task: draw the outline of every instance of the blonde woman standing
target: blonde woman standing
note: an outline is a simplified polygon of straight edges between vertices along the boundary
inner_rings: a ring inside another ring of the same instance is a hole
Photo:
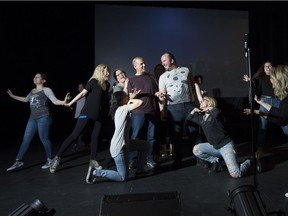
[[[85,128],[87,124],[92,124],[93,128],[91,135],[91,143],[90,166],[92,166],[96,169],[103,169],[96,160],[96,156],[98,147],[98,139],[101,127],[101,113],[100,113],[102,101],[107,94],[109,90],[110,84],[108,81],[109,77],[109,67],[103,64],[99,64],[95,69],[92,76],[89,80],[85,87],[79,94],[75,96],[73,100],[66,105],[69,107],[77,101],[82,98],[86,96],[86,100],[84,105],[77,120],[75,127],[71,134],[65,139],[55,157],[54,158],[50,167],[50,172],[54,173],[59,165],[61,158],[70,145],[74,143],[81,134]]]
[[[288,92],[288,66],[286,65],[279,65],[271,70],[270,76],[270,80],[272,84],[274,91],[275,96],[279,97],[280,103],[279,107],[277,107],[265,102],[263,99],[259,99],[255,96],[255,101],[266,109],[268,111],[254,110],[254,113],[260,116],[277,125],[281,126],[283,132],[287,137],[288,135],[288,96],[287,98]],[[252,114],[250,109],[244,109],[244,113],[248,114]]]

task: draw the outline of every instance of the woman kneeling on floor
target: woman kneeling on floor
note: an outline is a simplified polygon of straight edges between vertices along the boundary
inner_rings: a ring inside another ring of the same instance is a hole
[[[223,124],[223,117],[220,110],[216,107],[218,102],[212,97],[205,96],[200,103],[200,109],[195,107],[187,118],[187,121],[193,121],[201,126],[208,142],[198,144],[194,146],[193,151],[194,155],[200,159],[212,163],[212,170],[215,171],[219,170],[220,162],[220,158],[223,158],[225,162],[230,175],[234,178],[239,178],[246,174],[248,170],[251,166],[251,160],[248,159],[239,165],[237,161],[236,154],[233,141],[225,128]]]
[[[133,151],[137,150],[138,152],[137,170],[135,173],[135,177],[143,177],[152,174],[151,172],[144,172],[144,165],[147,153],[148,145],[146,141],[140,140],[130,140],[129,135],[131,123],[130,122],[131,119],[130,114],[131,111],[142,105],[143,101],[139,99],[129,99],[128,95],[124,91],[120,91],[113,93],[111,101],[110,110],[111,115],[114,119],[115,126],[115,130],[112,139],[111,138],[110,152],[115,162],[117,170],[106,170],[102,169],[97,170],[90,166],[86,177],[86,182],[90,184],[94,183],[97,179],[103,177],[110,180],[115,181],[126,181],[129,176],[129,167],[128,152],[129,150]],[[139,93],[135,90],[132,94],[136,94],[133,97]]]

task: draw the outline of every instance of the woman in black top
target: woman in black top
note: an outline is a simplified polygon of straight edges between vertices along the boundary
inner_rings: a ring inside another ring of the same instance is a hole
[[[272,67],[272,63],[268,61],[267,61],[259,68],[257,72],[253,75],[252,80],[256,97],[258,98],[256,99],[262,100],[266,103],[272,105],[270,106],[279,107],[280,102],[278,98],[275,96],[271,81],[270,80],[270,75]],[[267,119],[261,116],[259,118],[258,132],[257,139],[257,148],[256,157],[259,159],[263,156],[264,152],[263,153],[263,149],[265,142],[265,138],[268,125],[268,123]],[[259,109],[259,110],[263,112],[267,112],[266,108],[260,104]],[[244,81],[249,81],[249,77],[246,75],[244,75]]]
[[[251,161],[247,160],[239,165],[236,158],[236,153],[234,149],[234,143],[229,134],[224,126],[223,121],[223,117],[220,110],[216,107],[218,102],[212,97],[205,96],[200,102],[200,109],[195,107],[187,118],[188,121],[192,121],[196,123],[201,126],[206,137],[208,142],[198,144],[194,146],[193,151],[194,155],[199,158],[205,161],[212,163],[213,169],[215,171],[217,171],[220,165],[220,159],[223,158],[225,162],[228,169],[230,175],[234,178],[239,178],[243,176],[247,171],[251,165]]]
[[[80,136],[82,132],[88,124],[93,124],[93,130],[91,134],[91,145],[90,166],[92,166],[96,169],[103,169],[96,160],[96,156],[98,145],[98,139],[101,127],[101,105],[105,98],[109,90],[110,84],[108,81],[109,77],[109,66],[101,64],[96,67],[92,76],[89,80],[85,87],[72,101],[66,105],[70,107],[74,103],[81,98],[86,96],[86,100],[76,124],[74,129],[72,132],[65,140],[62,144],[58,152],[54,158],[50,167],[50,172],[54,173],[56,170],[64,153],[73,142]]]

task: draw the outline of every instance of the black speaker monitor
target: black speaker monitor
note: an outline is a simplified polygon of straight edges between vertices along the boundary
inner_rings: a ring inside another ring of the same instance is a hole
[[[104,195],[102,198],[100,210],[100,216],[127,216],[131,215],[144,216],[180,216],[180,194],[177,192],[163,192],[159,193],[144,193],[132,194],[110,195]]]

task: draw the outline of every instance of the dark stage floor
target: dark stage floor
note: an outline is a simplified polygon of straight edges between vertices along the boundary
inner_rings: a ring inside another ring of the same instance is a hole
[[[228,190],[233,190],[243,185],[254,185],[256,176],[252,175],[239,179],[234,179],[229,176],[228,172],[209,174],[206,169],[195,165],[195,160],[191,154],[186,155],[183,168],[175,171],[170,170],[171,161],[162,163],[155,175],[149,177],[138,179],[134,179],[132,173],[130,180],[122,183],[108,182],[103,182],[91,185],[85,184],[85,178],[88,166],[89,152],[84,149],[75,153],[68,151],[56,173],[52,174],[47,170],[42,170],[41,166],[44,162],[44,152],[41,145],[33,144],[30,148],[25,156],[25,164],[23,168],[15,172],[8,173],[6,170],[13,162],[17,149],[16,144],[11,143],[9,147],[1,150],[1,161],[0,165],[1,181],[0,215],[7,215],[17,208],[24,202],[29,204],[36,199],[41,200],[49,209],[54,208],[56,211],[55,215],[68,216],[68,215],[79,216],[83,215],[88,216],[94,216],[99,215],[102,197],[105,195],[113,195],[147,193],[151,193],[156,194],[166,192],[178,192],[180,201],[180,207],[181,215],[187,216],[196,215],[210,216],[213,215],[231,215],[227,209],[230,205],[230,199],[227,194]],[[285,211],[285,198],[284,194],[288,191],[288,143],[271,145],[271,153],[266,155],[265,161],[269,166],[266,165],[265,171],[257,175],[258,189],[263,202],[266,206],[268,212],[276,211],[280,210]],[[243,142],[238,145],[239,162],[247,157],[251,148],[250,142]],[[103,164],[108,156],[108,150],[102,150],[99,154],[99,162]],[[125,215],[138,215],[136,211]],[[165,205],[159,208],[166,208]],[[56,151],[59,146],[55,146]],[[156,215],[164,215],[160,213]]]

